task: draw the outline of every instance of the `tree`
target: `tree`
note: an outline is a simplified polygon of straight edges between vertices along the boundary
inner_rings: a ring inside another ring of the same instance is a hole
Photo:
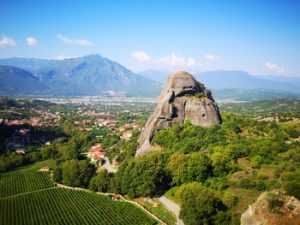
[[[145,196],[153,195],[156,191],[160,190],[164,190],[169,184],[169,178],[167,173],[164,168],[164,164],[167,156],[163,154],[154,152],[145,156],[124,161],[121,165],[118,171],[114,177],[114,182],[115,186],[114,189],[118,192],[122,194],[128,194],[130,197]]]
[[[95,173],[95,169],[94,165],[90,164],[89,161],[85,160],[68,160],[64,162],[63,162],[61,166],[61,176],[60,173],[60,166],[58,166],[56,174],[57,180],[62,180],[62,183],[69,186],[78,186],[87,187],[89,184],[91,179]],[[58,179],[61,178],[63,179]]]
[[[196,182],[183,185],[180,189],[180,200],[181,204],[180,217],[184,222],[187,225],[203,224],[207,225],[224,224],[228,224],[229,219],[226,213],[226,207],[221,200],[217,197],[215,195],[212,191],[204,187],[200,184]]]
[[[58,166],[54,167],[53,173],[53,177],[54,181],[60,183],[62,180],[63,179],[62,174],[62,170],[61,166],[57,165]]]
[[[213,174],[216,176],[223,176],[227,174],[227,173],[231,171],[230,164],[230,159],[226,154],[226,153],[219,152],[215,152],[211,154],[210,158],[212,162],[213,170]]]
[[[67,160],[69,161],[65,161],[62,165],[62,181],[65,185],[70,186],[78,186],[80,185],[80,181],[79,177],[80,173],[78,166],[77,160]]]
[[[91,181],[90,179],[89,189],[94,190],[92,191],[106,192],[108,191],[111,177],[113,176],[107,172],[109,171],[105,170],[107,169],[102,169],[97,175],[97,176],[92,177]]]
[[[172,154],[167,165],[168,170],[172,173],[173,172],[178,169],[178,167],[186,161],[186,156],[183,154],[179,153],[176,153]]]
[[[78,161],[79,177],[78,176],[80,183],[79,185],[83,187],[87,187],[89,184],[91,179],[95,173],[96,169],[94,165],[90,164],[88,160],[81,160],[79,161]]]
[[[181,184],[194,181],[203,182],[212,174],[212,168],[210,159],[203,153],[199,152],[201,153],[196,153],[190,154],[185,162],[179,165],[177,169],[172,173],[173,177],[173,183],[177,184]]]

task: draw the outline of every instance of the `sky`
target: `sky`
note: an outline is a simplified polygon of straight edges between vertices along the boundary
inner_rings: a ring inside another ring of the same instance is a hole
[[[56,59],[84,56],[90,54],[99,54],[121,64],[134,71],[140,71],[148,69],[156,69],[170,71],[181,69],[192,71],[203,71],[220,69],[229,70],[243,70],[253,74],[281,76],[300,76],[300,0],[169,0],[100,0],[96,1],[86,0],[69,1],[45,0],[0,0],[0,58],[15,57],[22,57]]]

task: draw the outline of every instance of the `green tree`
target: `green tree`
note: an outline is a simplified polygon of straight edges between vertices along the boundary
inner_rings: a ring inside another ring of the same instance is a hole
[[[88,160],[81,160],[76,164],[78,164],[79,174],[78,178],[80,182],[80,184],[79,185],[83,187],[88,187],[89,184],[91,179],[94,175],[96,170],[95,166],[92,164],[90,164]]]
[[[172,173],[173,177],[173,182],[180,185],[181,184],[194,181],[203,182],[212,174],[212,167],[210,159],[203,153],[199,152],[201,153],[194,153],[188,156],[187,160],[183,163],[179,165],[177,169]]]
[[[69,161],[65,161],[62,165],[62,181],[65,185],[70,186],[78,186],[80,185],[80,181],[79,177],[80,173],[78,166],[78,160],[67,160]]]
[[[157,190],[163,190],[167,188],[169,184],[169,178],[167,173],[164,167],[164,165],[167,160],[166,155],[159,153],[155,152],[142,157],[136,158],[129,160],[125,161],[121,165],[118,171],[114,177],[115,190],[120,193],[124,194],[128,194],[130,197],[145,196],[153,195]]]
[[[94,190],[92,191],[106,192],[108,191],[111,177],[112,177],[108,172],[106,169],[103,169],[95,176],[90,180],[89,189]]]
[[[204,224],[204,225],[227,224],[229,219],[226,213],[226,207],[221,200],[217,197],[215,195],[212,191],[204,187],[200,184],[196,182],[183,185],[180,189],[180,198],[181,204],[180,217],[186,225]]]

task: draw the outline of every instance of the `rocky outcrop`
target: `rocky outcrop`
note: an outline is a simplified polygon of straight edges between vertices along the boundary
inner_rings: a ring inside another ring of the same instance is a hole
[[[218,107],[215,102],[210,91],[206,89],[204,85],[196,81],[192,75],[184,71],[180,71],[170,75],[167,80],[158,101],[157,107],[148,120],[143,131],[138,140],[140,146],[136,153],[136,156],[145,155],[151,148],[151,141],[155,133],[159,130],[164,129],[175,124],[181,124],[188,119],[194,125],[207,127],[209,126],[221,124],[221,118]]]
[[[279,192],[271,192],[267,193],[265,192],[260,195],[257,200],[254,204],[249,206],[247,210],[242,214],[241,219],[241,225],[300,225],[300,201],[294,197],[285,195]]]

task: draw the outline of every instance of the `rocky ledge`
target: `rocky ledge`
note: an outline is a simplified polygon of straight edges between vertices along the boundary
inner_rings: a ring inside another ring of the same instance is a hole
[[[260,195],[257,200],[254,204],[249,206],[247,210],[242,214],[241,219],[241,225],[300,225],[300,201],[294,197],[286,195],[280,192],[273,191],[271,192],[265,192]]]

